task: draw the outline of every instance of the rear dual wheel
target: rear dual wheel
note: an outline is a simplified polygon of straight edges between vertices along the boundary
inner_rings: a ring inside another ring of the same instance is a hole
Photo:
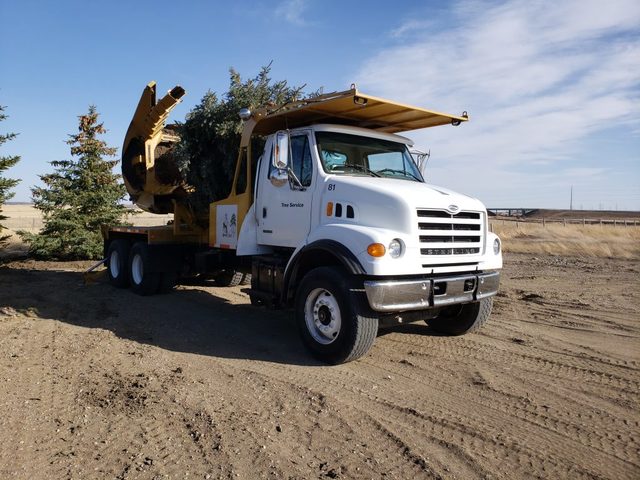
[[[107,260],[106,264],[110,283],[114,286],[120,288],[125,288],[129,286],[129,269],[128,264],[129,258],[130,244],[126,240],[118,239],[112,241],[109,245],[107,253]]]
[[[145,242],[137,242],[132,245],[127,241],[122,239],[117,239],[110,243],[107,255],[107,267],[110,283],[119,288],[131,287],[131,290],[140,295],[151,295],[157,293],[167,293],[175,286],[177,279],[177,272],[158,272],[154,267],[148,247]]]
[[[154,272],[149,252],[146,243],[138,242],[133,245],[130,252],[129,259],[130,284],[133,292],[142,295],[150,295],[155,293],[159,290],[161,277],[160,272]]]

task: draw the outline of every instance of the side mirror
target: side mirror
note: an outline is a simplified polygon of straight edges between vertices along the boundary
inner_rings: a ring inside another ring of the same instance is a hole
[[[280,131],[282,132],[277,132],[276,137],[274,144],[273,161],[273,166],[280,170],[285,170],[288,168],[289,158],[289,132]]]

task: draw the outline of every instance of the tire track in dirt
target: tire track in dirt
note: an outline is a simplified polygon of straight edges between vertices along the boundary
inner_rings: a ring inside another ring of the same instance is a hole
[[[435,349],[440,356],[449,356],[455,358],[471,358],[479,362],[490,361],[498,365],[508,365],[517,363],[518,368],[533,374],[542,372],[549,377],[575,381],[588,382],[599,386],[603,384],[602,380],[604,379],[604,387],[608,389],[616,389],[628,394],[633,394],[640,389],[640,381],[612,372],[593,368],[593,366],[583,366],[572,363],[565,363],[556,359],[540,357],[533,354],[514,351],[505,347],[494,346],[490,348],[485,344],[466,337],[462,339],[447,340],[443,342],[435,342],[429,346],[431,350]],[[402,340],[396,339],[390,341],[397,344],[420,350],[421,344],[404,336]]]
[[[520,396],[496,387],[492,381],[485,380],[480,373],[476,373],[477,377],[472,380],[477,386],[473,402],[476,406],[498,411],[503,415],[508,415],[537,427],[549,430],[565,436],[570,440],[576,439],[583,445],[616,457],[626,463],[633,452],[637,450],[638,445],[634,443],[632,436],[624,436],[607,432],[603,433],[589,429],[585,426],[570,420],[582,421],[579,419],[563,419],[566,413],[571,412],[571,407],[556,414],[556,418],[550,418],[546,412],[547,409],[541,409],[527,396]],[[395,363],[388,363],[384,370],[395,375],[400,375],[399,368]],[[447,400],[446,404],[453,404],[458,396],[452,393],[452,398]],[[455,386],[442,384],[440,390],[455,388]],[[614,426],[618,419],[610,416]],[[418,381],[421,376],[417,376],[411,380]],[[619,422],[618,428],[623,426],[624,422]],[[626,455],[616,455],[620,451]],[[453,371],[449,372],[453,377]]]
[[[367,415],[375,422],[388,424],[392,418],[397,428],[403,428],[407,431],[414,432],[423,432],[425,428],[430,429],[430,438],[437,438],[437,442],[446,443],[459,442],[463,444],[474,440],[478,440],[477,451],[487,451],[487,443],[493,444],[492,458],[505,455],[504,443],[496,441],[498,434],[487,436],[486,432],[491,430],[486,420],[478,418],[470,424],[477,424],[477,428],[470,427],[467,418],[467,423],[463,422],[461,412],[444,407],[440,409],[443,416],[435,416],[418,412],[415,408],[398,405],[393,400],[348,387],[347,383],[337,380],[330,382],[340,390],[341,396],[332,400],[341,403],[340,412],[348,411],[354,404],[362,405],[365,399],[372,401],[376,409],[366,408]],[[539,453],[537,448],[541,442],[535,440],[539,437],[533,436],[523,440],[523,445],[517,444],[512,444],[510,449],[515,449],[529,458],[534,458],[543,465],[553,460],[547,456]],[[286,380],[293,385],[304,384],[305,377],[297,377]],[[406,418],[407,413],[424,421],[417,423]],[[404,449],[409,447],[411,441],[406,438],[402,439]],[[344,399],[345,393],[357,393],[348,400]],[[547,446],[553,445],[557,443],[554,436],[553,441],[549,441]],[[573,468],[572,463],[565,464],[567,470]],[[452,436],[451,430],[458,433],[459,437]],[[397,438],[402,438],[396,434],[393,443],[398,443]],[[383,412],[379,412],[381,406],[386,407]],[[372,411],[379,413],[374,419]],[[591,473],[587,470],[583,470],[586,476]],[[460,478],[469,478],[464,474]],[[394,471],[400,471],[398,466]],[[421,440],[425,440],[423,434]],[[370,435],[370,432],[364,434]]]
[[[538,271],[532,280],[523,270],[530,268],[522,256],[505,271],[504,297],[498,298],[494,315],[482,333],[460,338],[438,337],[424,325],[409,325],[381,333],[369,355],[357,362],[332,368],[307,361],[289,327],[288,315],[228,304],[248,301],[238,290],[186,288],[173,296],[142,299],[100,284],[76,289],[78,274],[25,275],[38,293],[36,300],[25,295],[7,304],[22,308],[33,305],[40,309],[29,330],[23,320],[0,324],[0,347],[31,352],[33,359],[22,362],[6,358],[1,365],[10,394],[0,395],[0,405],[19,409],[23,400],[20,382],[40,382],[41,402],[23,416],[0,421],[4,429],[35,446],[30,450],[14,444],[0,446],[4,469],[29,473],[22,478],[184,478],[186,471],[197,478],[330,478],[484,478],[637,478],[640,471],[638,391],[640,384],[638,351],[611,348],[611,342],[629,342],[640,337],[639,329],[628,316],[628,306],[638,305],[639,294],[630,291],[627,301],[616,292],[616,282],[627,285],[635,273],[621,271],[620,276],[601,289],[598,303],[584,300],[584,285],[572,285],[578,269],[597,268],[587,262],[558,267],[556,259],[542,258],[529,263]],[[553,328],[556,320],[576,323],[571,328]],[[531,293],[541,296],[538,303],[520,298]],[[598,267],[618,269],[617,264],[603,261]],[[57,288],[67,282],[70,289]]]
[[[516,361],[499,361],[494,364],[495,359],[488,357],[483,361],[480,356],[471,356],[472,363],[466,363],[469,371],[476,371],[480,364],[484,370],[503,371],[493,375],[494,379],[509,378],[505,383],[511,391],[516,385],[520,385],[520,389],[528,396],[523,398],[528,406],[531,402],[529,392],[534,392],[537,397],[547,397],[544,401],[535,402],[537,407],[546,409],[553,408],[556,415],[564,415],[579,424],[584,422],[584,411],[590,414],[596,414],[603,420],[607,419],[607,425],[622,431],[630,430],[629,416],[627,411],[618,405],[616,409],[612,410],[617,415],[610,414],[609,399],[605,399],[607,404],[595,406],[591,395],[584,395],[584,391],[574,382],[559,383],[557,378],[552,374],[545,372],[538,373],[532,372],[521,376],[527,380],[522,382],[511,370],[511,366],[507,371],[504,366],[517,365]],[[455,369],[448,368],[446,362],[433,364],[444,354],[435,356],[429,355],[425,357],[431,368],[443,369],[449,376],[453,376],[461,370],[460,360],[456,360]],[[482,379],[476,380],[471,381],[482,386],[497,384],[493,381],[487,382]],[[414,345],[414,357],[422,357],[424,356]],[[469,383],[467,379],[460,377],[459,383],[464,384]],[[628,402],[638,395],[634,394],[624,400]],[[583,417],[577,417],[573,412],[582,412]],[[565,404],[571,406],[566,409],[558,410]],[[456,359],[465,358],[459,354],[455,354]],[[447,385],[443,385],[442,388],[452,388]],[[512,403],[510,408],[516,408]]]
[[[440,341],[429,346],[431,352],[427,356],[432,359],[434,350],[438,353],[435,357],[454,358],[463,358],[476,361],[480,365],[489,363],[497,369],[504,365],[512,365],[521,371],[522,375],[545,383],[551,392],[559,386],[558,380],[565,380],[560,385],[570,384],[577,391],[586,384],[596,392],[600,392],[600,397],[611,404],[612,408],[619,408],[619,404],[615,403],[614,400],[627,404],[637,397],[637,389],[638,382],[616,374],[578,366],[565,364],[555,359],[537,357],[533,355],[499,348],[490,348],[480,343],[470,343],[469,338],[451,341],[444,346]],[[391,340],[401,349],[407,347],[412,351],[421,352],[420,342],[413,342],[403,336],[398,339]]]
[[[435,478],[439,477],[416,447],[407,442],[402,436],[391,431],[391,426],[386,426],[377,418],[365,410],[356,408],[344,396],[348,388],[347,384],[338,380],[329,382],[342,392],[342,396],[335,396],[333,389],[326,391],[327,381],[323,382],[323,392],[314,390],[314,376],[301,373],[300,377],[287,369],[277,373],[269,369],[251,370],[252,374],[256,374],[265,379],[268,384],[277,384],[279,389],[294,393],[300,398],[320,399],[315,411],[317,420],[313,421],[312,428],[308,429],[312,443],[318,443],[318,429],[328,433],[335,432],[346,432],[354,438],[363,438],[370,439],[368,449],[372,448],[374,452],[368,452],[370,457],[379,459],[384,458],[385,472],[393,478]],[[330,455],[335,457],[334,463],[339,464],[344,454],[332,451]],[[363,430],[363,422],[370,427]],[[397,452],[393,456],[388,452]],[[344,470],[342,465],[337,469]],[[327,430],[327,425],[333,426]],[[365,468],[362,464],[358,468]],[[331,450],[336,450],[334,445]],[[349,459],[348,464],[354,459]]]
[[[204,477],[205,474],[220,476],[226,473],[216,465],[229,465],[226,457],[216,464],[220,457],[215,424],[206,414],[183,406],[170,399],[164,387],[166,383],[174,384],[175,380],[172,376],[124,375],[116,370],[106,372],[100,368],[100,373],[95,372],[81,380],[77,401],[80,411],[79,416],[87,421],[70,443],[76,453],[75,457],[84,458],[83,462],[71,462],[67,468],[75,477],[82,478],[92,477],[94,471],[111,478],[129,478],[133,476],[147,476],[155,471],[155,475],[182,476],[187,472]],[[93,379],[102,376],[105,380],[96,383]]]

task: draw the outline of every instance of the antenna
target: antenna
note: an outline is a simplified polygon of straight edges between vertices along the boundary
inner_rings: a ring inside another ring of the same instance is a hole
[[[571,186],[570,195],[570,210],[573,210],[573,186]]]
[[[414,160],[422,176],[426,178],[426,167],[430,158],[431,152],[430,154],[430,149],[426,153],[416,149],[410,150],[410,152],[414,159]]]
[[[424,168],[425,170],[431,155],[430,148],[427,153],[423,156]]]

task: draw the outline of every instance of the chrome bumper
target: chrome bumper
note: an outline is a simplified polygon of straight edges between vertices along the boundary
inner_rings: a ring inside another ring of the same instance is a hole
[[[456,304],[472,302],[495,295],[498,290],[500,275],[499,270],[485,273],[460,275],[449,277],[439,277],[427,279],[403,281],[398,280],[382,281],[368,280],[364,282],[365,291],[370,305],[373,310],[381,312],[392,312],[410,310],[422,310]]]

